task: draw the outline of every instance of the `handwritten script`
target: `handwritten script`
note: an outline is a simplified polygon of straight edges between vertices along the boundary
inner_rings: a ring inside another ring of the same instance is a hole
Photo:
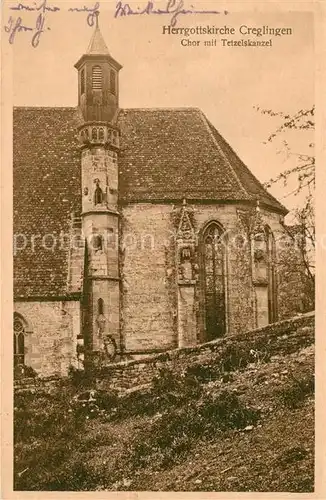
[[[154,2],[150,0],[144,8],[138,7],[136,9],[132,9],[128,3],[117,2],[116,8],[114,16],[115,18],[119,17],[135,15],[167,15],[171,16],[170,24],[173,28],[177,23],[178,19],[180,15],[209,14],[228,14],[228,11],[204,10],[198,10],[191,6],[191,8],[185,8],[184,4],[184,0],[168,0],[166,7],[162,9],[160,8],[156,8]]]
[[[39,44],[41,36],[45,31],[52,29],[48,26],[46,26],[47,15],[49,14],[56,13],[61,10],[59,6],[55,5],[49,5],[48,0],[44,0],[40,3],[33,2],[33,6],[23,3],[19,3],[9,8],[12,11],[16,11],[20,13],[16,18],[13,14],[10,16],[7,23],[4,27],[6,33],[8,33],[8,39],[10,44],[13,44],[18,33],[23,32],[28,32],[32,34],[30,41],[33,48],[36,48]],[[69,8],[68,11],[71,12],[86,13],[86,21],[89,26],[93,26],[95,22],[96,16],[99,12],[100,3],[96,2],[93,7],[79,7]],[[36,13],[35,23],[27,25],[22,16],[27,13]]]
[[[48,0],[44,0],[39,3],[33,2],[33,6],[30,4],[21,2],[9,8],[12,11],[17,12],[17,15],[11,14],[8,20],[4,27],[5,31],[8,35],[9,44],[13,44],[18,33],[30,33],[30,42],[33,48],[38,47],[42,34],[51,29],[47,24],[48,16],[57,13],[62,9],[59,6],[49,3]],[[180,16],[199,14],[228,14],[228,11],[203,10],[199,10],[194,7],[186,8],[184,4],[184,0],[168,0],[165,8],[159,8],[155,6],[154,2],[150,0],[144,7],[131,8],[129,4],[117,1],[114,13],[114,18],[139,15],[165,15],[170,16],[170,25],[175,26]],[[92,7],[81,6],[67,9],[70,13],[82,13],[86,14],[86,21],[89,26],[93,26],[100,11],[100,2],[96,2]],[[35,18],[33,23],[27,23],[22,17],[28,13],[35,13]]]

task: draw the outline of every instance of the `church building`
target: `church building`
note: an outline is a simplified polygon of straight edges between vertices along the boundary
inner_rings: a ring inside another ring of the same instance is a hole
[[[119,94],[120,63],[111,56],[97,23],[88,48],[75,64],[78,75],[78,107],[16,107],[14,111],[14,305],[13,331],[15,366],[29,366],[41,376],[66,375],[70,367],[83,368],[88,362],[105,363],[138,357],[180,347],[191,346],[242,331],[247,331],[290,316],[298,311],[297,294],[292,292],[299,282],[283,280],[282,266],[286,245],[278,245],[278,241],[289,238],[284,225],[285,207],[266,191],[202,112],[195,108],[120,109]]]

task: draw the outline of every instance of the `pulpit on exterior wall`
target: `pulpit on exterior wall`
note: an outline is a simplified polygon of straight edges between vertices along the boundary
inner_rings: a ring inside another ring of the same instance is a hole
[[[195,295],[195,289],[197,277],[196,253],[195,240],[195,232],[190,219],[185,199],[182,206],[176,240],[176,255],[177,277],[178,293],[177,297],[178,305],[178,347],[192,346],[197,344],[196,324]]]

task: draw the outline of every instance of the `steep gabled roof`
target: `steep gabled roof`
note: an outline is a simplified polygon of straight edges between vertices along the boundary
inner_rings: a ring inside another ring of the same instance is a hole
[[[77,108],[14,108],[14,232],[16,236],[16,252],[14,263],[15,297],[62,296],[67,293],[68,259],[68,247],[60,243],[60,231],[68,236],[72,212],[81,213],[81,179],[80,156],[76,131],[83,120]],[[215,129],[198,109],[188,108],[184,109],[135,109],[119,110],[118,123],[121,130],[121,150],[119,156],[119,198],[121,203],[140,202],[166,202],[185,199],[207,202],[254,202],[258,199],[265,206],[274,211],[286,214],[286,209],[266,191]],[[52,251],[45,247],[50,247],[54,237],[58,239]]]
[[[190,108],[176,109],[131,109],[121,110],[118,119],[122,136],[119,163],[120,179],[119,190],[122,201],[152,201],[179,200],[183,198],[189,200],[236,201],[259,201],[271,209],[283,213],[288,211],[273,196],[268,193],[199,109]]]

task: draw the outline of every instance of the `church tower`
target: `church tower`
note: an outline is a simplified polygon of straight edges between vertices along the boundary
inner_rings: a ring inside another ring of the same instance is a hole
[[[83,123],[78,130],[81,149],[82,193],[82,228],[86,242],[85,255],[83,325],[84,340],[87,351],[105,358],[112,349],[112,345],[120,343],[119,308],[120,297],[119,264],[118,260],[119,252],[118,242],[119,226],[118,199],[118,168],[119,130],[116,123],[119,103],[119,94],[118,75],[121,65],[110,55],[99,28],[97,15],[95,29],[87,51],[78,61],[75,66],[78,71],[78,104],[83,117]]]

